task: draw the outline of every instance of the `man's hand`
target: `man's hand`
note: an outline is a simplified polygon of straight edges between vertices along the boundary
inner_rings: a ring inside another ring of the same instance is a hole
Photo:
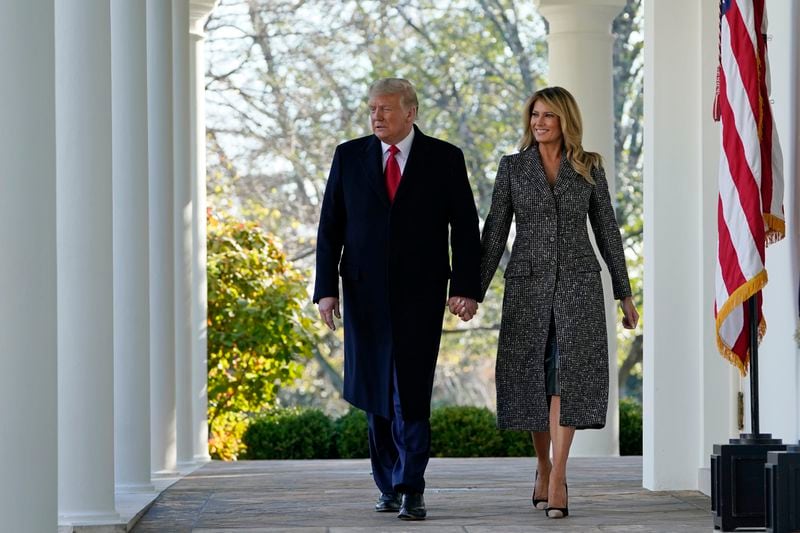
[[[451,313],[459,316],[464,322],[468,321],[477,313],[478,303],[473,299],[465,297],[453,296],[448,299],[448,307]]]
[[[333,314],[337,318],[341,318],[340,314],[339,301],[338,297],[325,297],[320,299],[318,306],[320,316],[325,324],[334,332],[336,328],[333,318]]]

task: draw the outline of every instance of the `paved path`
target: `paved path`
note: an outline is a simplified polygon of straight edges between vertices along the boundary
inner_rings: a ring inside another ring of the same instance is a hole
[[[428,486],[425,494],[429,520],[411,523],[399,521],[393,513],[374,513],[371,508],[377,494],[371,479],[368,460],[248,461],[231,463],[213,462],[180,481],[162,494],[133,530],[137,533],[223,533],[361,533],[365,532],[486,533],[557,533],[642,532],[673,533],[713,531],[709,498],[698,492],[650,492],[641,488],[641,457],[577,458],[569,460],[570,516],[562,520],[547,519],[543,512],[532,509],[530,498],[535,461],[527,458],[431,459],[426,476]]]

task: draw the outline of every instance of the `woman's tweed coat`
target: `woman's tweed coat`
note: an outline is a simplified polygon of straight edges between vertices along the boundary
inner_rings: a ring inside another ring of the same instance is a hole
[[[561,415],[560,424],[581,429],[604,427],[606,418],[609,380],[607,337],[603,291],[600,274],[601,268],[590,242],[586,221],[588,214],[598,247],[610,272],[615,299],[621,299],[631,294],[620,234],[611,203],[606,179],[602,167],[591,170],[596,185],[588,184],[563,156],[554,187],[550,189],[539,154],[538,145],[519,153],[503,157],[500,162],[490,210],[482,233],[481,290],[485,294],[505,249],[512,219],[516,220],[516,235],[510,259],[505,271],[505,287],[496,368],[498,428],[543,431],[548,429],[548,406],[545,393],[544,352],[552,312],[555,320],[560,359]]]

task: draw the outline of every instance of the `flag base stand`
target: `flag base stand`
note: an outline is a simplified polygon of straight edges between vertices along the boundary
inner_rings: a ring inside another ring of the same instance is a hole
[[[765,492],[765,468],[768,452],[782,452],[787,448],[780,439],[773,439],[771,434],[741,434],[739,439],[730,439],[729,444],[715,444],[711,458],[711,503],[714,528],[724,531],[733,531],[738,528],[764,528],[766,523]]]
[[[800,445],[787,445],[786,451],[771,451],[767,453],[768,458],[765,471],[766,479],[766,533],[788,533],[800,530],[800,475]]]

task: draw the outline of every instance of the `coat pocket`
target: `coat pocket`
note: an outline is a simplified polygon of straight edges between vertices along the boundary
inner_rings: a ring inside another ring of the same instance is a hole
[[[524,277],[528,277],[532,275],[532,270],[530,261],[518,260],[510,261],[505,269],[504,278]]]

